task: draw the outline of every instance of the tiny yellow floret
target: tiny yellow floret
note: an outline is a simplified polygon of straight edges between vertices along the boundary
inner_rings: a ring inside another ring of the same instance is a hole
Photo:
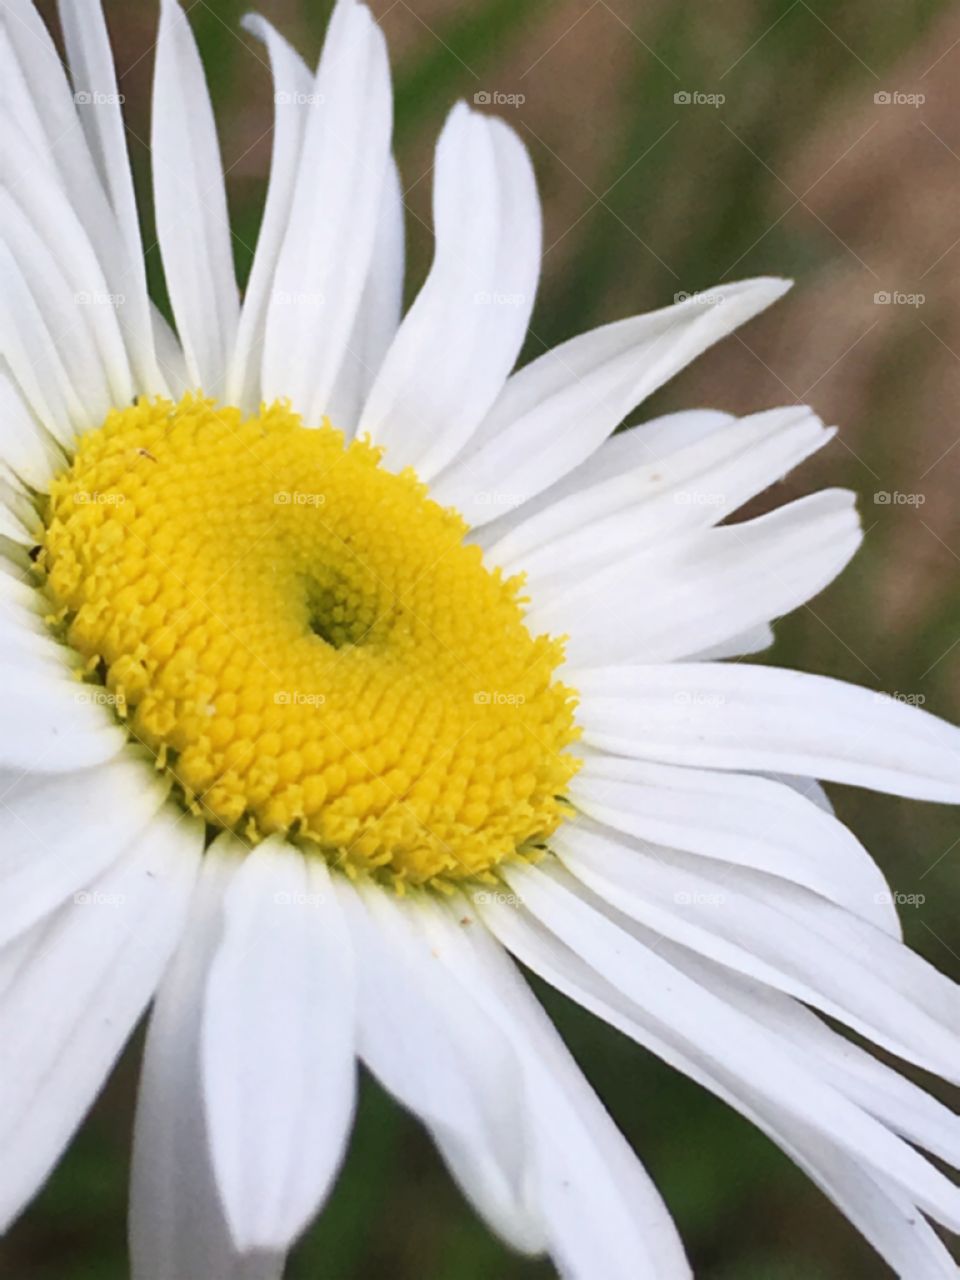
[[[111,413],[104,425],[80,438],[72,464],[53,482],[38,565],[50,604],[50,626],[85,660],[90,676],[105,683],[132,738],[147,745],[175,779],[184,802],[213,825],[233,829],[252,842],[278,831],[351,873],[376,872],[399,886],[483,876],[509,855],[533,856],[569,811],[562,795],[579,762],[569,750],[576,737],[574,692],[553,677],[563,655],[560,640],[530,634],[524,622],[520,579],[487,568],[460,515],[435,503],[412,471],[394,474],[381,465],[381,452],[365,441],[347,441],[328,424],[311,430],[283,403],[251,416],[189,393],[178,405],[157,397]]]

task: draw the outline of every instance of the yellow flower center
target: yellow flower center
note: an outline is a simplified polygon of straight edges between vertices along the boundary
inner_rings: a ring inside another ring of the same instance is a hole
[[[52,606],[51,625],[86,661],[89,678],[103,680],[131,731],[173,775],[187,803],[210,822],[256,839],[282,831],[351,873],[375,870],[400,885],[482,876],[507,856],[535,852],[568,812],[562,795],[579,762],[568,751],[576,736],[573,692],[553,677],[563,653],[560,641],[527,631],[519,592],[523,581],[486,568],[459,515],[434,503],[411,470],[397,476],[380,467],[380,451],[330,428],[307,429],[290,409],[278,404],[253,417],[189,394],[177,405],[159,398],[113,412],[102,427],[81,437],[72,465],[52,483],[40,568]]]

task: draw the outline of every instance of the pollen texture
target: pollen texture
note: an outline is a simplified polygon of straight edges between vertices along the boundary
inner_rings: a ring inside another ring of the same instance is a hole
[[[436,504],[411,470],[396,475],[382,467],[380,451],[330,428],[307,429],[290,409],[278,403],[253,417],[190,394],[178,404],[156,398],[118,411],[79,441],[73,463],[53,482],[38,567],[50,605],[50,626],[86,660],[87,679],[104,683],[133,740],[144,743],[173,775],[185,803],[213,825],[235,829],[252,843],[277,831],[353,874],[367,871],[400,886],[483,876],[509,855],[531,856],[568,813],[562,794],[575,770],[575,693],[554,678],[563,653],[560,640],[530,634],[524,623],[522,581],[486,567],[459,514]]]

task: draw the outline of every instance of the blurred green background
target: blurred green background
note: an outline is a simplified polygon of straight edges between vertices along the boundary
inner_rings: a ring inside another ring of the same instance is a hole
[[[931,0],[879,6],[867,0],[734,0],[708,7],[692,0],[472,0],[378,0],[372,5],[391,43],[397,96],[396,144],[407,191],[410,293],[430,264],[430,166],[434,136],[457,97],[509,95],[499,108],[532,149],[545,207],[545,270],[527,356],[590,325],[670,303],[676,294],[755,274],[791,274],[799,284],[785,301],[681,375],[637,416],[702,405],[742,412],[804,400],[842,428],[840,439],[759,503],[767,506],[824,484],[850,485],[860,494],[867,544],[841,582],[779,626],[773,660],[882,688],[960,720],[960,74],[960,5]],[[598,1091],[652,1172],[679,1224],[698,1276],[714,1280],[869,1280],[887,1274],[870,1250],[776,1149],[718,1103],[561,999],[542,995]],[[366,1081],[350,1157],[328,1209],[291,1259],[288,1275],[336,1280],[529,1280],[554,1274],[548,1263],[517,1260],[488,1236],[455,1191],[417,1125]],[[123,1060],[85,1127],[40,1198],[0,1246],[0,1274],[19,1280],[98,1280],[125,1276],[124,1221],[129,1138],[140,1040]],[[938,966],[960,978],[960,819],[951,811],[834,789],[838,809],[875,853],[896,892],[924,899],[903,909],[908,940]],[[218,108],[241,276],[249,268],[269,162],[272,92],[262,50],[239,30],[243,2],[188,4]],[[149,84],[156,19],[155,0],[108,1],[139,189],[148,191]],[[316,0],[274,0],[262,11],[313,60],[331,7]]]

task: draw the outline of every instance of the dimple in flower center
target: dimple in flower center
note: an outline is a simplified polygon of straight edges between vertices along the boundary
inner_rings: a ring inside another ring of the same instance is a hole
[[[528,632],[519,594],[522,581],[484,568],[480,548],[464,543],[465,524],[455,512],[435,504],[412,472],[395,475],[381,468],[379,451],[330,428],[306,429],[290,409],[278,404],[253,417],[189,394],[178,405],[158,398],[118,411],[81,439],[73,463],[53,484],[39,566],[52,607],[51,623],[114,694],[133,738],[146,744],[173,774],[187,803],[214,825],[236,829],[253,841],[280,831],[351,872],[371,871],[414,884],[486,874],[504,858],[537,849],[568,812],[562,796],[579,763],[568,750],[576,737],[573,692],[553,677],[563,653],[560,641]]]

